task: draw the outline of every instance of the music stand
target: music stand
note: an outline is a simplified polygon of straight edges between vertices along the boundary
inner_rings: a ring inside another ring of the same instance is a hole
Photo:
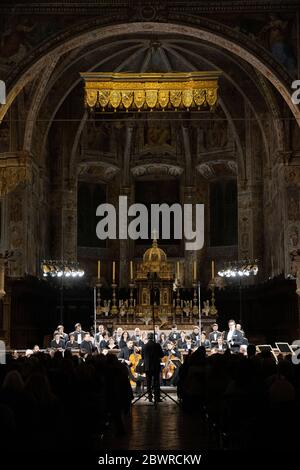
[[[288,343],[284,342],[277,342],[275,343],[276,347],[280,353],[287,354],[294,354],[294,353],[291,347]]]
[[[150,281],[150,301],[152,308],[153,333],[154,338],[153,339],[154,342],[156,342],[155,331],[155,295],[154,293],[155,283],[157,283],[159,279],[157,272],[150,272],[146,275]],[[172,397],[166,392],[161,389],[161,386],[159,386],[159,396],[163,398],[164,399],[168,398],[173,401],[173,402],[179,406],[179,402],[175,399]],[[148,391],[146,391],[143,393],[134,400],[132,401],[132,405],[133,405],[138,402],[141,398],[145,397],[148,398]],[[153,392],[153,386],[151,382],[151,389]],[[158,402],[154,401],[154,405],[156,406]]]

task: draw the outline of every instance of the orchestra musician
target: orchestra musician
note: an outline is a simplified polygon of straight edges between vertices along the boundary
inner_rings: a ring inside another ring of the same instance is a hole
[[[214,330],[210,333],[209,334],[208,339],[210,342],[212,348],[217,346],[218,342],[217,343],[218,338],[223,334],[218,330],[218,324],[216,323],[215,322],[212,326],[212,330]]]
[[[182,349],[185,350],[187,349],[186,340],[186,335],[185,331],[181,331],[180,333],[180,337],[178,341],[177,340],[177,345],[178,349]]]
[[[61,350],[65,349],[65,343],[61,338],[61,336],[59,332],[57,331],[55,331],[54,335],[54,339],[51,341],[50,346],[52,349],[56,349]]]
[[[69,339],[66,344],[66,349],[70,350],[71,349],[79,349],[79,345],[78,344],[75,340],[75,336],[74,334],[70,334],[69,337]]]
[[[121,361],[125,363],[126,363],[127,366],[131,366],[129,365],[131,364],[129,359],[130,355],[134,353],[133,342],[131,339],[128,339],[126,345],[122,347],[118,355],[118,358],[123,360]]]
[[[95,335],[95,344],[99,346],[100,348],[100,343],[103,339],[103,334],[104,336],[105,330],[104,325],[100,324],[99,326],[98,324],[98,331]]]
[[[118,349],[121,349],[120,346],[119,346],[122,339],[123,329],[120,327],[119,326],[113,336],[114,339],[116,344],[118,347]]]
[[[67,343],[68,339],[69,338],[67,333],[64,332],[64,326],[62,325],[58,325],[56,331],[58,331],[62,340],[63,340],[65,344]]]
[[[178,325],[174,324],[173,323],[171,331],[168,338],[169,340],[174,342],[175,340],[175,342],[179,340],[180,338],[180,334],[178,330],[177,331],[177,326]]]
[[[179,369],[178,363],[180,360],[180,354],[176,347],[174,342],[168,341],[166,345],[167,349],[164,350],[164,356],[162,359],[163,368],[162,371],[162,377],[164,385],[171,384],[176,385],[178,379],[178,375]]]
[[[133,340],[134,344],[140,347],[144,346],[143,345],[143,343],[140,328],[136,327],[134,331],[134,334],[131,339]]]
[[[202,331],[201,336],[201,346],[204,346],[206,350],[207,349],[210,349],[211,347],[210,341],[207,339],[206,334],[204,331]]]
[[[91,333],[86,332],[84,335],[82,342],[80,343],[80,347],[81,351],[85,354],[92,354],[96,349],[96,348],[93,344],[92,338],[90,334]]]
[[[194,346],[198,347],[200,343],[200,330],[198,326],[196,326],[193,328],[193,332],[191,334],[192,341]]]
[[[75,338],[75,341],[80,345],[83,340],[84,336],[86,332],[82,330],[81,324],[80,323],[76,323],[74,332],[70,333],[70,335],[73,334]]]
[[[142,348],[138,346],[134,345],[133,349],[133,353],[129,355],[130,366],[129,373],[131,385],[135,385],[135,392],[138,396],[143,392],[144,384],[146,380],[146,376],[144,368],[144,362],[142,358],[142,353],[141,355]]]

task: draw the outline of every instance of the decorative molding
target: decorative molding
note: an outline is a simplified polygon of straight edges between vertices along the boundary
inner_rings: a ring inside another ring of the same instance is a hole
[[[216,160],[203,163],[196,166],[196,169],[205,179],[212,180],[216,179],[220,177],[237,177],[238,172],[237,163],[235,160]]]
[[[132,168],[131,167],[131,172],[134,177],[138,177],[152,175],[179,177],[183,173],[183,169],[179,166],[167,164],[157,163],[150,163],[148,164],[138,165]]]
[[[120,169],[116,166],[109,163],[103,162],[83,162],[78,164],[77,169],[78,179],[83,180],[92,180],[94,179],[106,181],[110,181],[119,173]]]

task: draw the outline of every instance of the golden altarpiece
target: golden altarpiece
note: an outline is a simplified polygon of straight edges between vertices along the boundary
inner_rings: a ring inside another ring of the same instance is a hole
[[[151,247],[146,250],[141,261],[134,264],[130,263],[129,299],[117,299],[117,284],[112,283],[112,300],[101,300],[101,284],[97,283],[96,308],[97,323],[103,323],[109,328],[120,326],[129,330],[134,329],[137,325],[142,329],[149,329],[153,327],[153,316],[156,325],[168,330],[175,322],[182,329],[190,330],[194,325],[199,323],[198,284],[195,279],[190,299],[181,299],[181,285],[179,275],[179,261],[169,261],[164,250],[159,247],[155,237]],[[214,293],[212,289],[212,302],[210,306],[208,301],[204,301],[201,313],[201,321],[202,327],[208,327],[216,320],[217,310],[214,304]]]

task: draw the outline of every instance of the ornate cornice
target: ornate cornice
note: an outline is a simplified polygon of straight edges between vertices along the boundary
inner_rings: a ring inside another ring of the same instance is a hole
[[[164,176],[179,177],[183,173],[183,169],[176,165],[172,165],[164,163],[148,163],[150,164],[145,164],[134,166],[136,167],[131,168],[131,172],[134,177],[138,177],[152,175],[157,176]]]
[[[33,2],[20,2],[16,1],[7,1],[0,7],[0,11],[4,14],[41,14],[72,15],[76,14],[87,15],[109,13],[122,9],[131,11],[137,11],[141,18],[145,18],[145,21],[153,20],[158,13],[169,11],[188,11],[193,14],[214,13],[250,12],[289,11],[295,11],[299,6],[298,0],[226,0],[189,0],[189,2],[182,0],[145,0],[141,1],[137,0],[83,0],[71,1],[41,0]]]

